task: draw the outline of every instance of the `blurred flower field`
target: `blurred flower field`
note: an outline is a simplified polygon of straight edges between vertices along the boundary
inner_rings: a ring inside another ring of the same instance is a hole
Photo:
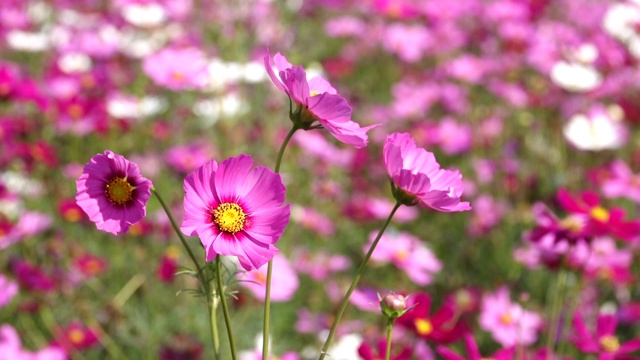
[[[242,0],[3,0],[0,9],[0,359],[159,359],[326,360],[640,359],[640,298],[638,258],[640,247],[640,0]]]

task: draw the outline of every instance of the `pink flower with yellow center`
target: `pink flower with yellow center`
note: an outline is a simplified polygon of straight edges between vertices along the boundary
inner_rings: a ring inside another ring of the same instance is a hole
[[[580,351],[586,353],[595,353],[599,354],[599,359],[621,360],[635,358],[628,354],[639,351],[640,349],[640,338],[635,338],[622,343],[615,333],[617,326],[617,319],[615,315],[611,314],[598,314],[594,332],[589,331],[581,313],[577,311],[573,318],[573,332],[571,340]]]
[[[139,168],[135,163],[129,161],[121,155],[116,154],[107,149],[103,154],[97,154],[84,166],[83,173],[76,183],[77,187],[76,202],[96,225],[98,229],[117,235],[128,231],[129,227],[142,219],[146,214],[146,204],[150,196],[152,186],[152,182],[141,175]]]
[[[490,332],[494,339],[504,347],[509,347],[518,344],[528,345],[534,343],[537,338],[537,333],[542,324],[540,316],[535,313],[525,310],[518,303],[512,303],[509,297],[509,293],[507,287],[502,287],[492,294],[487,294],[483,297],[479,322],[481,328]]]
[[[194,48],[177,49],[167,48],[147,57],[143,61],[143,71],[157,84],[173,90],[198,89],[206,85],[208,81],[207,61],[202,51],[198,49]]]
[[[185,217],[180,228],[185,235],[198,235],[205,249],[207,261],[212,261],[218,254],[236,256],[244,270],[258,269],[272,258],[279,251],[274,245],[279,239],[289,221],[290,205],[284,205],[285,191],[280,175],[263,166],[252,168],[253,160],[249,155],[241,155],[224,160],[219,166],[215,160],[208,161],[188,176],[184,182],[185,197],[184,202]]]

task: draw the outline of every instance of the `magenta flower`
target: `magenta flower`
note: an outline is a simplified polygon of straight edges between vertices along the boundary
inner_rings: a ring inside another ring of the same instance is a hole
[[[237,256],[242,267],[247,271],[259,268],[274,257],[278,250],[274,245],[279,239],[289,221],[290,205],[283,205],[285,198],[285,189],[280,176],[266,167],[260,166],[252,169],[253,159],[246,154],[224,160],[219,166],[215,160],[210,160],[188,176],[184,182],[185,197],[184,202],[185,215],[181,227],[182,232],[188,235],[198,235],[206,252],[206,261],[212,261],[218,254]]]
[[[467,333],[463,337],[464,344],[467,355],[466,358],[443,346],[438,346],[437,349],[438,354],[445,360],[466,360],[464,359],[473,360],[491,359],[500,360],[510,360],[514,358],[515,348],[511,347],[500,350],[490,357],[482,357],[475,339],[472,334]]]
[[[590,335],[581,313],[576,312],[573,319],[573,328],[575,332],[572,339],[573,342],[580,351],[587,353],[599,353],[598,360],[632,359],[628,354],[640,350],[640,338],[633,339],[621,344],[619,339],[615,336],[615,332],[617,325],[617,320],[615,315],[607,314],[599,314],[597,318],[597,322],[594,335]]]
[[[464,189],[462,176],[458,170],[453,171],[441,169],[433,154],[416,146],[415,142],[408,133],[393,133],[386,138],[383,151],[384,160],[388,174],[393,183],[394,191],[394,197],[405,205],[415,205],[419,203],[438,211],[449,212],[465,211],[471,209],[470,203],[459,201]]]
[[[276,87],[287,94],[297,107],[296,112],[289,114],[297,127],[307,130],[314,128],[316,121],[341,142],[359,148],[366,147],[368,140],[367,131],[378,126],[374,125],[362,128],[356,123],[351,120],[352,110],[345,99],[338,95],[336,90],[323,78],[317,77],[307,80],[306,73],[301,66],[292,66],[282,54],[278,53],[272,58],[280,74],[278,78],[272,69],[270,55],[265,56],[264,61],[265,67]]]
[[[77,186],[76,202],[96,225],[98,229],[117,235],[127,231],[131,225],[140,221],[146,214],[146,204],[150,196],[152,186],[152,182],[141,175],[138,165],[107,149],[103,154],[97,154],[84,166],[83,173],[76,182]]]

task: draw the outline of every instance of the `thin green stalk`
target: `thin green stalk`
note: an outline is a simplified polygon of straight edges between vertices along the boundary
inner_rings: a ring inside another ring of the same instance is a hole
[[[220,359],[220,348],[218,330],[216,318],[216,310],[217,308],[215,303],[215,299],[211,296],[209,296],[208,299],[210,322],[211,331],[213,339],[214,353],[214,359]]]
[[[394,320],[395,319],[390,318],[387,322],[387,339],[385,360],[390,360],[391,349],[391,345],[392,339],[391,339]]]
[[[174,230],[178,236],[193,262],[196,269],[197,277],[202,285],[206,294],[208,304],[210,313],[210,321],[212,342],[214,347],[214,351],[216,358],[219,358],[219,336],[217,330],[217,325],[215,321],[215,308],[212,308],[214,303],[211,287],[209,282],[205,275],[201,270],[202,269],[198,261],[179,228],[172,214],[170,209],[155,188],[150,189],[158,200],[167,215]]]
[[[221,265],[221,256],[218,254],[216,257],[216,268],[217,290],[218,295],[219,295],[223,311],[226,327],[228,335],[232,359],[236,360],[237,358],[234,339],[232,330],[231,325],[231,321],[222,282]]]
[[[180,230],[169,208],[157,191],[153,187],[150,191],[156,196],[168,217],[175,232],[178,236],[193,262],[196,267],[196,271],[200,274],[200,270],[201,268],[193,252],[187,242],[184,236]]]
[[[262,360],[267,360],[269,351],[269,342],[270,320],[270,313],[271,301],[270,297],[271,289],[271,283],[273,263],[271,259],[268,263],[267,271],[266,284],[264,308],[263,337],[263,341]],[[293,135],[298,129],[299,127],[293,126],[282,143],[278,153],[275,168],[275,173],[279,173],[282,158],[286,147]]]
[[[561,269],[556,280],[556,287],[554,293],[554,299],[552,305],[551,318],[549,330],[546,341],[546,347],[549,354],[553,353],[555,346],[557,333],[557,329],[559,324],[560,309],[562,304],[564,300],[564,291],[566,287],[567,276],[568,272],[563,269]]]
[[[338,326],[338,324],[348,304],[351,294],[355,289],[374,250],[397,210],[402,204],[396,203],[389,216],[373,242],[363,260],[342,302],[334,320],[328,336],[321,351],[319,360],[323,360],[327,354],[328,349],[332,341]]]

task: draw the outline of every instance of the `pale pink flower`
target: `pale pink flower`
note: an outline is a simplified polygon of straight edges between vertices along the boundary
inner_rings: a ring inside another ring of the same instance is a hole
[[[167,48],[147,57],[143,61],[143,71],[157,84],[173,90],[198,89],[204,87],[207,83],[209,78],[206,59],[201,50],[194,48],[177,49]]]
[[[482,301],[479,322],[481,328],[490,332],[494,340],[501,344],[504,347],[510,347],[518,344],[527,345],[534,343],[537,339],[537,333],[542,324],[542,319],[538,314],[523,309],[519,304],[511,302],[508,288],[502,287],[492,294],[484,294]]]
[[[371,261],[382,263],[391,263],[405,272],[410,279],[415,283],[419,285],[426,285],[432,282],[433,276],[442,269],[442,264],[431,250],[427,247],[416,237],[410,234],[403,232],[386,232],[381,238],[371,257]],[[377,234],[376,230],[369,235],[369,243],[365,245],[363,251],[367,252]]]
[[[636,174],[633,173],[627,164],[620,160],[616,160],[610,165],[611,177],[605,180],[602,184],[602,191],[604,195],[609,198],[626,198],[640,204],[640,173]]]
[[[278,253],[273,260],[273,267],[271,289],[271,300],[275,302],[282,302],[291,300],[295,294],[299,286],[299,280],[295,271],[286,257]],[[240,285],[244,287],[250,291],[256,299],[264,301],[266,288],[267,272],[267,266],[262,266],[261,268],[243,273],[239,275]]]

